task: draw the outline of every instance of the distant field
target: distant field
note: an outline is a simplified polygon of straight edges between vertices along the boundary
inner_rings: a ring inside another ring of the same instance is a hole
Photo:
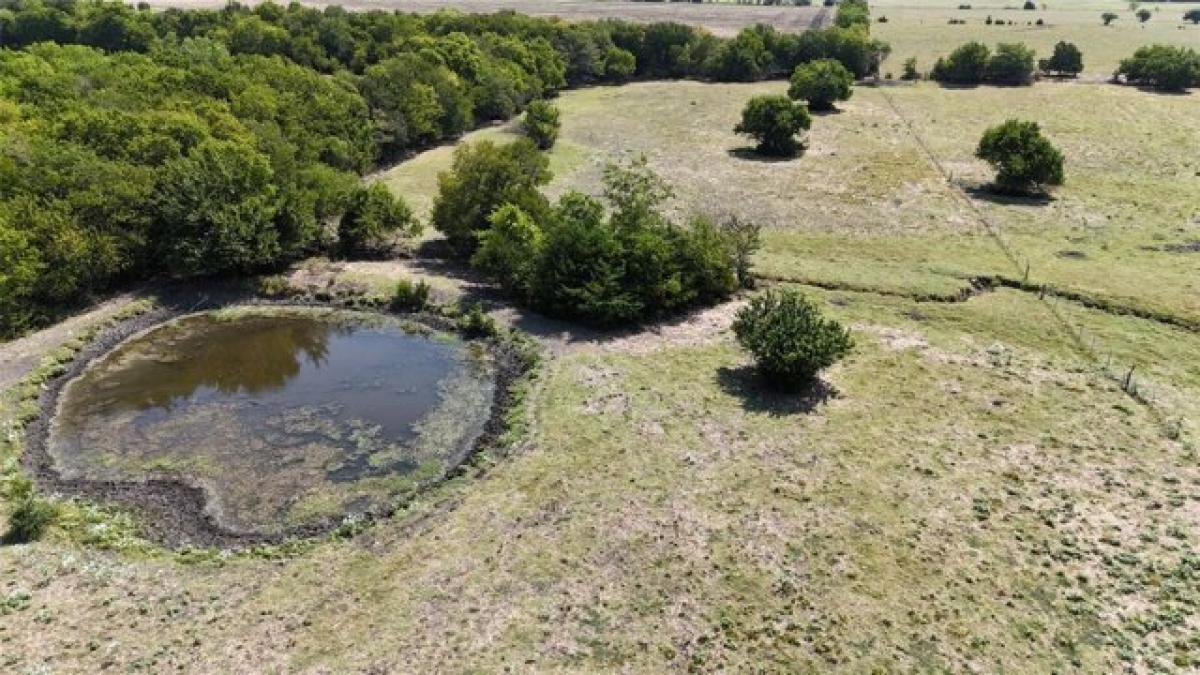
[[[678,82],[570,91],[556,100],[563,113],[562,139],[551,154],[555,177],[550,193],[572,188],[596,193],[603,162],[642,155],[676,187],[678,210],[734,213],[767,225],[767,244],[759,258],[760,272],[777,277],[925,293],[953,293],[970,275],[1023,275],[1025,260],[1034,281],[1200,321],[1200,254],[1172,250],[1200,237],[1200,211],[1193,196],[1200,193],[1200,166],[1192,150],[1200,145],[1200,119],[1192,96],[1162,96],[1111,85],[1044,83],[1024,88],[945,89],[932,84],[874,89],[861,86],[840,113],[816,117],[807,155],[792,162],[759,162],[738,155],[747,142],[731,132],[743,101],[755,93],[783,91],[781,82],[746,85]],[[1038,121],[1067,155],[1067,183],[1049,204],[1005,203],[976,198],[968,202],[945,182],[902,120],[907,119],[957,183],[969,189],[989,180],[988,168],[971,155],[984,128],[1013,115]],[[448,167],[452,153],[448,146],[427,153],[380,175],[424,214],[436,190],[436,173]],[[970,204],[995,223],[1022,259],[1019,270],[985,232]],[[503,137],[510,132],[493,127],[468,137]]]
[[[832,13],[822,11],[823,7],[774,7],[725,3],[694,4],[690,3],[628,2],[620,0],[351,0],[347,2],[304,2],[300,4],[312,6],[338,5],[357,10],[396,10],[408,12],[428,13],[450,8],[471,13],[488,13],[511,10],[534,16],[555,16],[570,20],[621,19],[640,22],[675,21],[705,28],[717,35],[729,37],[745,26],[760,23],[770,24],[780,30],[791,32],[803,32],[825,17],[832,18]],[[219,8],[225,4],[224,0],[150,0],[152,6],[191,8]]]
[[[1200,27],[1182,21],[1182,13],[1197,6],[1193,3],[1155,3],[1138,5],[1153,12],[1152,19],[1141,25],[1127,2],[1112,0],[1050,0],[1038,3],[1039,10],[1022,10],[1023,1],[970,0],[876,0],[871,3],[873,18],[886,17],[888,22],[872,24],[873,35],[891,44],[893,53],[882,69],[900,75],[904,60],[916,56],[920,70],[928,71],[937,57],[944,55],[961,43],[976,39],[992,46],[999,42],[1023,42],[1035,49],[1040,57],[1049,55],[1055,43],[1064,39],[1079,46],[1084,55],[1085,76],[1104,78],[1112,74],[1121,60],[1145,44],[1161,43],[1200,47]],[[1100,17],[1105,11],[1120,15],[1111,26],[1104,26]],[[1006,25],[986,25],[989,14],[996,21],[1005,20]],[[948,25],[951,18],[967,20],[967,25]],[[970,11],[956,9],[961,4],[971,5]],[[1036,26],[1037,19],[1045,21],[1043,26]]]

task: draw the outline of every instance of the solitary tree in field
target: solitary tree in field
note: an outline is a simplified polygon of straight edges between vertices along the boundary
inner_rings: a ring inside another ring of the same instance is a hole
[[[981,138],[975,156],[988,162],[997,170],[996,185],[1006,191],[1025,193],[1042,190],[1046,186],[1061,185],[1064,179],[1063,156],[1041,133],[1038,123],[1011,119],[999,125],[988,129]]]
[[[1192,9],[1183,14],[1183,20],[1192,22],[1194,24],[1200,24],[1200,9]]]
[[[1114,21],[1119,18],[1118,15],[1112,12],[1106,12],[1101,15],[1104,25],[1107,26],[1111,24]]]
[[[1136,15],[1139,20],[1139,22],[1143,23],[1147,22],[1151,18],[1152,14],[1150,10],[1143,8],[1137,11]]]
[[[1083,70],[1082,53],[1073,43],[1061,41],[1055,45],[1052,56],[1048,59],[1044,59],[1039,62],[1040,71],[1050,73],[1055,73],[1062,76],[1074,77]]]
[[[734,129],[736,133],[748,135],[757,141],[757,148],[760,153],[775,156],[793,156],[801,146],[795,136],[800,132],[811,127],[811,118],[803,105],[795,103],[786,96],[772,95],[764,95],[751,98],[744,108],[741,121]]]
[[[853,74],[836,59],[818,59],[798,66],[793,73],[788,95],[794,99],[807,101],[809,109],[816,111],[834,110],[834,102],[848,99],[852,95]]]
[[[786,289],[781,291],[770,290],[754,299],[737,313],[733,329],[740,344],[754,355],[758,371],[774,386],[784,389],[798,389],[811,382],[821,370],[830,366],[850,352],[854,343],[849,331],[834,320],[825,318],[817,305],[796,290]]]

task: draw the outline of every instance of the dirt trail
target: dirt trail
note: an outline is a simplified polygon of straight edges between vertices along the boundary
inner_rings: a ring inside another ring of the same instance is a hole
[[[0,342],[0,390],[4,390],[20,381],[47,353],[88,328],[112,316],[138,299],[133,294],[124,294],[94,306],[78,314],[45,329],[10,342]]]

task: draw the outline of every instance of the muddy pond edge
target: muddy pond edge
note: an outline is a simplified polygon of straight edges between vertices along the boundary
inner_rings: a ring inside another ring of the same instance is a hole
[[[349,537],[366,530],[376,522],[399,516],[412,502],[470,474],[479,475],[523,438],[525,397],[540,360],[540,349],[530,337],[516,330],[501,330],[488,337],[462,337],[466,343],[483,344],[495,360],[495,394],[481,434],[461,461],[412,493],[355,516],[332,517],[319,522],[273,534],[235,532],[221,527],[205,513],[206,498],[202,489],[179,477],[132,481],[104,481],[60,478],[45,446],[62,389],[92,363],[129,338],[186,315],[240,306],[288,309],[336,309],[398,319],[414,326],[447,333],[461,333],[455,320],[460,311],[453,305],[431,305],[419,312],[397,311],[367,298],[264,297],[260,292],[223,289],[211,296],[202,286],[182,289],[175,288],[105,320],[62,345],[15,386],[17,411],[33,406],[24,416],[18,412],[10,442],[15,448],[20,473],[33,480],[40,493],[58,503],[78,501],[117,508],[116,513],[132,513],[142,548],[181,552],[252,551],[271,556],[305,548],[328,537]]]

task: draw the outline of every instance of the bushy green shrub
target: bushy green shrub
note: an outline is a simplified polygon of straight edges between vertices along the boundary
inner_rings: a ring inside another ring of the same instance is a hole
[[[53,505],[38,498],[34,490],[32,482],[23,477],[15,477],[9,481],[7,500],[10,505],[8,517],[8,529],[2,539],[7,543],[25,543],[38,539],[54,519],[57,512]]]
[[[616,47],[611,47],[605,52],[604,61],[604,70],[608,79],[618,82],[624,82],[633,77],[636,72],[636,57],[629,51]]]
[[[457,329],[468,339],[487,337],[491,337],[497,334],[498,330],[495,320],[484,311],[481,303],[476,302],[471,304],[459,317],[456,322]]]
[[[1038,123],[1011,119],[986,131],[978,144],[976,156],[992,164],[997,171],[996,184],[1005,190],[1023,192],[1040,189],[1044,186],[1062,184],[1064,177],[1062,154],[1041,133]]]
[[[810,110],[819,111],[833,110],[835,102],[849,99],[852,93],[853,74],[838,61],[831,59],[822,59],[799,65],[791,76],[788,96],[794,99],[807,101]]]
[[[769,382],[781,388],[792,389],[804,386],[814,378],[820,370],[828,367],[847,354],[853,348],[853,341],[848,330],[833,320],[824,318],[816,305],[797,290],[771,290],[752,299],[749,304],[737,313],[733,326],[734,332],[740,344],[754,355],[757,368]]]
[[[917,60],[915,57],[911,57],[903,63],[903,71],[901,76],[901,80],[912,81],[920,79],[920,73],[917,64]]]
[[[399,311],[419,312],[428,305],[431,288],[423,279],[415,282],[406,278],[398,281],[392,296],[390,304],[393,309]]]
[[[480,234],[480,242],[471,259],[471,265],[498,283],[508,292],[519,299],[529,300],[534,271],[542,251],[544,237],[541,228],[528,214],[514,204],[504,204],[490,216],[491,227]]]
[[[1200,55],[1194,49],[1165,45],[1152,45],[1137,49],[1132,57],[1122,60],[1116,73],[1127,82],[1166,91],[1182,91],[1191,86],[1200,86]]]
[[[802,145],[797,139],[797,134],[811,127],[811,118],[807,110],[803,105],[795,103],[786,96],[774,95],[763,95],[751,98],[743,109],[741,121],[734,128],[735,133],[747,135],[756,140],[758,152],[767,155],[785,157],[795,155]]]
[[[535,218],[544,217],[548,210],[548,203],[537,188],[551,180],[547,157],[528,139],[521,139],[506,145],[498,145],[486,140],[456,148],[451,170],[438,175],[439,191],[434,201],[431,220],[435,228],[444,234],[461,254],[471,254],[478,242],[478,233],[486,231],[491,225],[489,217],[502,204],[513,204]]]
[[[521,126],[522,132],[542,150],[547,150],[553,146],[558,136],[561,124],[559,110],[549,102],[540,99],[531,102],[524,115]]]
[[[344,255],[348,256],[366,253],[376,250],[386,243],[387,237],[397,234],[413,236],[420,232],[421,226],[404,201],[390,192],[382,183],[375,183],[358,187],[350,198],[348,207],[341,217],[338,227],[338,249]]]
[[[1020,43],[1000,43],[988,62],[985,75],[985,80],[992,84],[1013,85],[1029,85],[1033,80],[1035,64],[1035,55],[1033,50]]]
[[[938,58],[931,72],[931,78],[937,81],[954,84],[977,84],[983,81],[991,54],[987,46],[978,42],[972,41],[962,45],[954,50],[951,54],[943,58]]]

